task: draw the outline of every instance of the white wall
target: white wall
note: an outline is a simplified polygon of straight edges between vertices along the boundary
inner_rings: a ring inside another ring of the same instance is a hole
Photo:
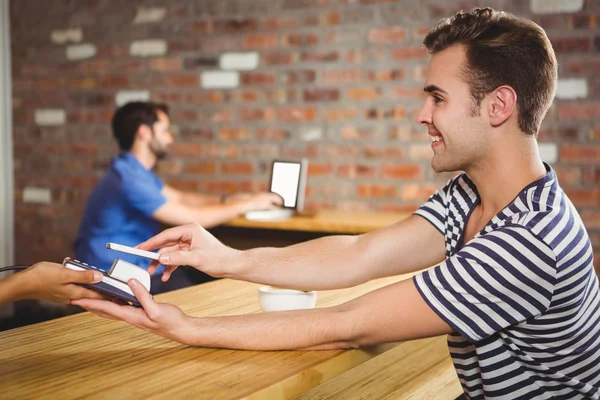
[[[14,259],[13,200],[13,168],[11,108],[10,67],[9,22],[9,16],[8,12],[9,0],[0,0],[0,267],[13,264]],[[11,305],[0,309],[0,316],[12,313]]]

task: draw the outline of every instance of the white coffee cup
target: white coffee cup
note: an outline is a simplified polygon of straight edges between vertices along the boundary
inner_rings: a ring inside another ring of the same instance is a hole
[[[263,311],[279,311],[290,310],[311,309],[315,307],[316,299],[316,291],[309,291],[309,292],[297,290],[277,288],[269,286],[263,286],[259,288],[259,303]]]

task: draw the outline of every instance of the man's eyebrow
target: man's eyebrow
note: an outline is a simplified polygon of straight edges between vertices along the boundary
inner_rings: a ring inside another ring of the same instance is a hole
[[[447,94],[447,92],[440,88],[435,85],[429,85],[424,88],[424,92],[429,93],[436,91],[439,92]]]

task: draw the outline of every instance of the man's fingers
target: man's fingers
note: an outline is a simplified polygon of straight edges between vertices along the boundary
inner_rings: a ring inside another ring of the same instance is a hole
[[[160,263],[166,266],[170,266],[189,265],[194,266],[198,264],[197,255],[192,251],[174,251],[161,254],[159,259]]]
[[[138,248],[145,250],[153,250],[162,247],[171,245],[178,242],[182,240],[186,240],[186,237],[190,237],[189,236],[188,232],[190,228],[190,224],[167,229],[144,242],[139,244]]]
[[[156,316],[159,311],[157,305],[150,294],[146,289],[140,282],[135,279],[129,279],[128,284],[135,296],[141,304],[144,309],[150,318],[151,319]]]

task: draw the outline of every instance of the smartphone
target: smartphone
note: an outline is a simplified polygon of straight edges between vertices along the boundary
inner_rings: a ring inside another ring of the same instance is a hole
[[[110,242],[106,244],[106,248],[116,251],[125,253],[155,260],[159,260],[159,256],[157,253],[149,251],[139,249]]]
[[[149,291],[150,289],[150,276],[147,271],[137,266],[122,260],[116,259],[108,272],[106,272],[94,266],[81,261],[67,258],[62,264],[69,269],[81,271],[84,270],[95,270],[100,272],[104,275],[102,281],[94,284],[81,284],[85,287],[119,299],[129,304],[137,307],[141,307],[141,305],[127,284],[128,279],[135,278]]]

